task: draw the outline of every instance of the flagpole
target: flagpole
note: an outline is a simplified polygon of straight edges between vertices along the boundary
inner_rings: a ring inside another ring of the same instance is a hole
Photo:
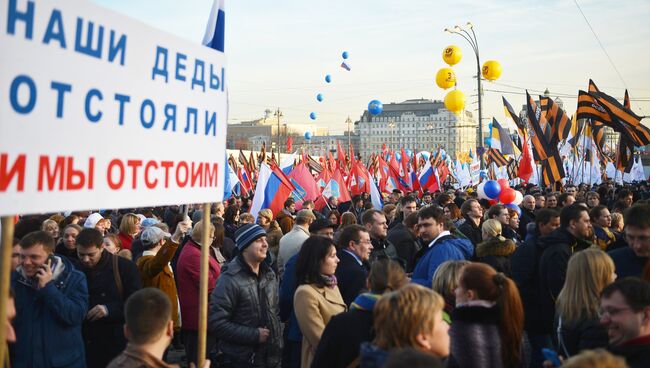
[[[208,286],[209,256],[209,249],[211,245],[210,228],[210,213],[211,207],[210,203],[203,204],[202,240],[200,264],[199,297],[198,333],[197,359],[198,367],[203,367],[205,363],[206,352],[207,332],[208,295]]]
[[[9,297],[11,266],[11,254],[13,246],[14,228],[14,218],[11,216],[3,216],[1,219],[2,236],[1,243],[2,248],[0,262],[0,321],[7,323],[7,300]],[[8,362],[8,346],[6,342],[6,337],[7,329],[3,326],[0,330],[0,361],[3,366]]]

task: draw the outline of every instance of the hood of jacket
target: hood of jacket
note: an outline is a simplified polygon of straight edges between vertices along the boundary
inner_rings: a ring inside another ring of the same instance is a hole
[[[62,281],[70,272],[74,268],[71,262],[65,257],[58,256],[53,254],[51,257],[52,259],[52,281]],[[35,277],[30,277],[26,276],[25,272],[22,265],[19,265],[16,269],[16,281],[21,283],[32,287],[36,287],[37,281]]]
[[[445,240],[445,242],[450,242],[458,248],[462,252],[465,259],[471,259],[474,254],[474,246],[470,240],[465,238],[454,238],[456,237]]]
[[[501,237],[493,238],[488,240],[477,245],[476,250],[476,257],[495,256],[508,256],[514,252],[516,248],[516,244],[512,240]]]
[[[573,251],[585,249],[592,245],[590,242],[584,240],[578,239],[566,230],[563,228],[558,228],[548,235],[540,238],[538,243],[541,249],[545,249],[557,244],[567,244]]]

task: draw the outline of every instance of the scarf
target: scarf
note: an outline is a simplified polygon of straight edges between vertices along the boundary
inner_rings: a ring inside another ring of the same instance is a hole
[[[376,303],[382,295],[380,294],[368,293],[364,293],[357,296],[350,306],[350,310],[372,311]]]
[[[324,287],[325,286],[331,289],[335,288],[337,285],[337,280],[335,275],[327,276],[329,275],[321,275],[323,279],[324,283]]]

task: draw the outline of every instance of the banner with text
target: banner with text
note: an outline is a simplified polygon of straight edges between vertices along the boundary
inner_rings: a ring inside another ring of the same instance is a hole
[[[67,210],[122,208],[187,203],[215,202],[223,198],[227,104],[225,83],[226,61],[224,54],[199,44],[184,40],[87,1],[48,1],[0,0],[0,90],[0,215],[37,213]]]

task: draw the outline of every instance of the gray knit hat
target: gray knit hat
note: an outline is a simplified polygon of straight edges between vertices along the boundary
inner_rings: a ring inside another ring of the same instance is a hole
[[[252,242],[262,237],[267,235],[266,231],[260,226],[256,224],[246,224],[237,229],[235,233],[235,242],[240,254],[242,253],[245,248],[249,246]]]

